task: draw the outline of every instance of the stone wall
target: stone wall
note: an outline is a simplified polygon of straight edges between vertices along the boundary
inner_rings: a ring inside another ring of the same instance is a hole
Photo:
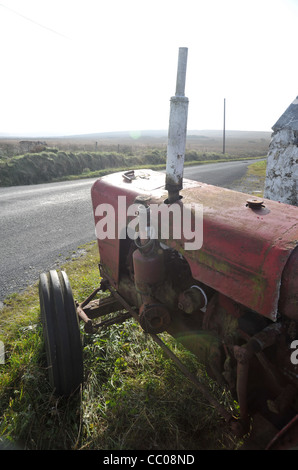
[[[293,205],[298,206],[298,131],[294,125],[292,129],[289,120],[287,124],[284,128],[279,128],[276,124],[273,128],[273,132],[269,148],[267,160],[267,166],[264,193],[264,197],[274,200]],[[284,116],[279,120],[284,122]],[[292,111],[293,109],[294,101],[291,106]]]

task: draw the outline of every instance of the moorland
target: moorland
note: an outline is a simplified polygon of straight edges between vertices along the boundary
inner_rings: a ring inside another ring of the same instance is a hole
[[[167,149],[167,131],[158,131],[130,131],[54,137],[0,137],[0,186],[25,185],[56,181],[74,178],[99,176],[113,170],[120,170],[124,168],[138,168],[143,167],[160,168],[165,166]],[[234,131],[226,131],[225,138],[225,147],[223,143],[223,135],[222,131],[201,130],[203,131],[188,131],[185,153],[185,164],[202,164],[208,162],[266,156],[271,136],[270,132]]]

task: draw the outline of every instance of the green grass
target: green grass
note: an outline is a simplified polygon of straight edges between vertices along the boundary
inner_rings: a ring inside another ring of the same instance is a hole
[[[14,448],[41,450],[54,449],[136,450],[141,449],[159,450],[214,449],[235,449],[239,444],[217,413],[184,377],[151,338],[145,334],[133,320],[102,330],[91,336],[82,331],[85,374],[85,381],[79,394],[66,399],[57,398],[52,393],[48,380],[39,315],[38,289],[36,284],[23,293],[11,296],[1,312],[1,323],[0,338],[5,344],[6,357],[5,364],[0,366],[0,443],[4,446],[10,445]],[[91,243],[84,247],[85,253],[69,262],[63,267],[69,276],[75,299],[81,301],[99,285],[97,244]],[[220,390],[207,376],[192,354],[176,344],[172,338],[164,334],[163,339],[186,365],[208,385],[211,393],[217,396],[223,405],[237,412],[235,404],[227,392]]]
[[[267,161],[265,160],[262,161],[256,162],[248,166],[248,176],[250,175],[254,175],[260,177],[265,178],[266,174],[266,171]]]

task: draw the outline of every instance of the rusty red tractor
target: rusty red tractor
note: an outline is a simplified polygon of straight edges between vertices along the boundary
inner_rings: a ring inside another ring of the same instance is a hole
[[[195,181],[183,179],[183,168],[188,100],[184,95],[187,49],[179,48],[176,94],[171,101],[167,165],[166,174],[149,170],[138,170],[114,173],[98,179],[92,187],[91,194],[100,260],[101,281],[98,288],[81,304],[75,304],[66,272],[51,271],[40,275],[40,304],[51,384],[59,395],[69,395],[83,383],[83,361],[79,322],[84,322],[84,330],[90,334],[102,325],[106,326],[133,317],[140,325],[164,350],[180,369],[204,395],[238,436],[246,435],[252,428],[261,449],[284,449],[298,447],[298,360],[294,350],[298,348],[298,208],[267,199],[260,200],[249,195]],[[219,386],[228,388],[239,404],[240,415],[237,419],[211,396],[204,384],[191,374],[159,337],[160,332],[167,332],[197,356],[199,362],[205,365],[209,375],[218,382]],[[97,294],[101,291],[108,291],[110,296],[101,298]],[[107,319],[96,324],[93,320],[106,315]]]

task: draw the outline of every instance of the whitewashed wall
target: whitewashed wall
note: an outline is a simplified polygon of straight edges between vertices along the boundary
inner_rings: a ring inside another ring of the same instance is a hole
[[[272,200],[276,200],[285,203],[298,206],[298,131],[297,127],[298,117],[298,98],[290,106],[273,127],[273,132],[269,148],[267,160],[267,167],[264,191],[264,197]]]

